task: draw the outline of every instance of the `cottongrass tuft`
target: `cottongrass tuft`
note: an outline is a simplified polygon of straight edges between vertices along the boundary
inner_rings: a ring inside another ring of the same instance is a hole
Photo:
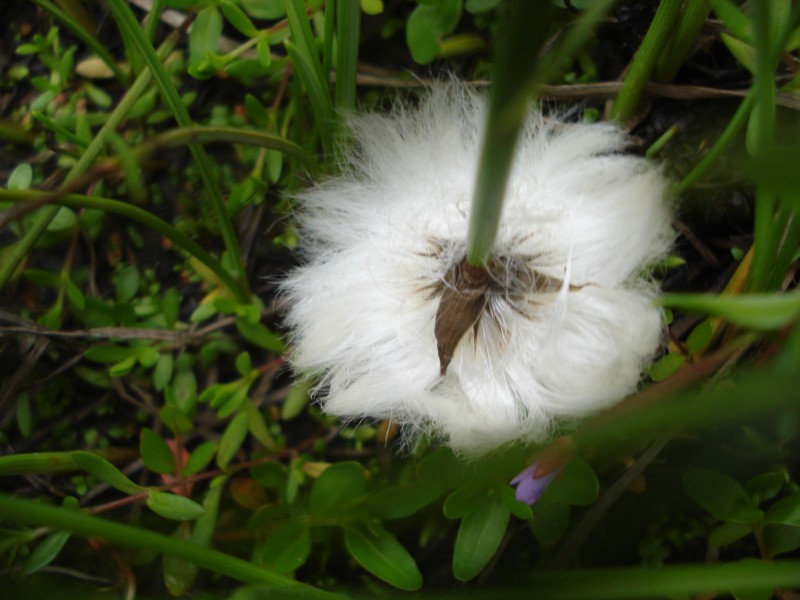
[[[582,417],[608,407],[634,390],[661,340],[663,318],[656,302],[657,286],[646,277],[645,268],[665,255],[671,242],[670,213],[665,197],[667,183],[658,166],[625,153],[626,136],[612,124],[567,123],[532,112],[519,142],[491,264],[488,300],[479,321],[460,341],[447,368],[441,370],[434,331],[437,308],[446,283],[445,275],[466,253],[467,228],[486,109],[484,97],[460,84],[433,84],[416,107],[398,104],[387,114],[359,115],[349,121],[354,141],[343,174],[299,194],[299,222],[304,263],[284,281],[293,349],[290,359],[297,372],[319,376],[318,396],[325,412],[350,419],[388,419],[411,432],[435,433],[458,452],[476,455],[513,441],[544,441],[560,421]]]

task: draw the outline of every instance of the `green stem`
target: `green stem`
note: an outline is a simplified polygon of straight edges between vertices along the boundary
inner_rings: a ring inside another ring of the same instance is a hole
[[[110,134],[114,132],[149,85],[151,81],[151,75],[149,71],[143,71],[136,79],[121,101],[108,117],[107,121],[69,172],[65,179],[65,184],[76,178],[87,170],[102,150]],[[32,225],[14,247],[5,264],[0,267],[0,290],[4,287],[21,262],[47,228],[59,210],[59,206],[49,206],[41,211]],[[158,52],[162,56],[168,55],[178,39],[174,36],[170,36],[162,45]]]
[[[767,2],[754,2],[752,8],[753,36],[756,53],[754,78],[755,104],[753,118],[750,123],[749,138],[753,141],[752,154],[757,155],[773,147],[775,131],[775,102],[774,61],[772,57],[770,34],[770,9]],[[779,233],[775,227],[775,216],[776,198],[773,192],[764,186],[759,186],[756,193],[754,227],[754,250],[753,261],[748,282],[749,289],[757,291],[764,289],[774,257]]]
[[[198,171],[217,221],[229,259],[234,266],[239,284],[232,289],[240,301],[247,302],[250,294],[248,287],[246,271],[233,225],[222,197],[218,183],[214,174],[214,168],[203,147],[198,144],[190,144],[189,149],[198,167]],[[145,36],[125,0],[108,0],[109,6],[121,30],[125,31],[136,46],[157,83],[164,100],[172,112],[175,119],[181,127],[190,127],[193,123],[176,89],[156,52]]]
[[[192,543],[138,528],[87,515],[77,511],[36,502],[0,495],[0,515],[4,520],[65,531],[81,536],[103,539],[114,544],[143,549],[183,559],[215,572],[249,584],[265,584],[275,586],[269,593],[279,595],[282,588],[289,595],[296,593],[306,598],[334,599],[342,596],[304,584],[251,563]]]
[[[668,82],[673,79],[683,62],[694,46],[698,35],[709,14],[711,7],[711,0],[692,0],[685,2],[685,9],[681,15],[674,33],[670,38],[664,51],[658,60],[656,71],[656,79],[660,82]]]
[[[470,216],[467,244],[467,261],[471,266],[484,267],[490,259],[498,229],[506,187],[513,160],[517,140],[528,110],[530,95],[525,89],[528,83],[535,80],[537,61],[533,60],[544,43],[551,4],[548,0],[509,0],[502,15],[495,62],[496,72],[489,107]],[[521,56],[532,58],[520,62]]]
[[[339,110],[351,111],[355,109],[357,64],[358,56],[361,8],[358,0],[338,0],[336,4],[337,10],[337,36],[336,93],[336,105]]]
[[[680,11],[682,2],[675,0],[661,0],[652,22],[634,58],[619,94],[611,109],[611,119],[619,123],[625,123],[635,115],[638,108],[648,80],[668,40]]]
[[[672,187],[672,193],[677,196],[681,195],[691,188],[709,169],[738,134],[746,122],[754,105],[755,96],[751,88],[717,141],[699,163],[678,183]]]
[[[55,199],[57,204],[46,209],[58,211],[60,205],[78,208],[95,209],[117,214],[134,220],[163,235],[211,269],[233,293],[240,297],[244,295],[240,282],[236,279],[215,259],[199,245],[190,238],[166,222],[160,219],[149,212],[131,204],[106,198],[72,194]],[[0,201],[21,202],[34,201],[48,195],[44,192],[0,190]]]

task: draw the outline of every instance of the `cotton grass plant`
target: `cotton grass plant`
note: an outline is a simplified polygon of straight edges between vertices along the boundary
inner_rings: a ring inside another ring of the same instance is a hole
[[[626,153],[624,133],[612,124],[568,123],[533,110],[524,124],[508,182],[504,206],[492,253],[484,268],[467,263],[470,208],[487,112],[483,95],[451,81],[431,86],[414,109],[399,103],[391,113],[354,116],[349,121],[356,148],[345,159],[345,174],[302,193],[298,199],[304,266],[291,275],[285,285],[293,337],[292,361],[299,371],[319,373],[323,409],[342,418],[386,418],[412,432],[438,433],[450,446],[467,453],[483,452],[513,441],[544,441],[560,419],[585,416],[611,405],[635,389],[645,366],[660,344],[663,326],[654,285],[647,279],[646,268],[662,257],[670,246],[670,212],[666,198],[667,183],[658,166]]]

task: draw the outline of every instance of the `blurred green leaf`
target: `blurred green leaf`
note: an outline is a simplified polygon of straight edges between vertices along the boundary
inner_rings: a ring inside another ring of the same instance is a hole
[[[422,576],[413,558],[394,536],[378,524],[370,525],[357,521],[346,525],[344,531],[344,538],[347,549],[359,564],[372,574],[399,589],[409,591],[418,590],[422,585]]]
[[[366,493],[366,481],[363,468],[358,462],[341,462],[328,467],[315,482],[311,490],[309,500],[309,509],[312,514],[323,517],[339,517],[349,504]]]
[[[771,471],[756,476],[747,481],[745,485],[745,490],[752,496],[756,496],[756,503],[760,503],[772,499],[781,489],[786,481],[786,476],[780,472]]]
[[[197,64],[205,60],[208,54],[216,52],[223,27],[223,21],[217,6],[210,4],[198,13],[193,23],[189,36],[190,62]]]
[[[313,383],[311,379],[305,379],[294,383],[290,389],[284,402],[281,409],[281,419],[287,421],[295,418],[300,415],[308,404],[310,397],[310,393]]]
[[[266,568],[282,574],[288,574],[300,567],[305,563],[311,551],[311,537],[308,525],[297,521],[288,521],[276,529],[268,539],[260,551],[261,563]]]
[[[800,493],[795,493],[776,502],[768,509],[764,521],[767,524],[782,525],[788,525],[796,527],[800,527]]]
[[[670,352],[657,360],[649,367],[648,374],[654,382],[662,381],[675,373],[686,361],[686,357],[678,352]]]
[[[752,505],[750,498],[745,491],[735,480],[719,472],[706,469],[695,469],[683,474],[682,481],[685,489],[692,499],[715,517],[722,520],[737,523],[749,524],[758,520],[763,516],[763,512]]]
[[[175,470],[175,456],[165,440],[157,433],[149,428],[145,427],[141,429],[140,440],[140,451],[143,462],[147,468],[156,473],[162,474],[173,473]]]
[[[91,453],[82,451],[77,451],[72,453],[72,458],[81,468],[112,487],[126,494],[136,494],[146,489],[136,484],[132,481],[111,463],[101,457]]]
[[[731,522],[725,522],[713,530],[709,535],[708,540],[708,544],[710,548],[716,548],[723,547],[736,541],[753,532],[751,525]]]
[[[159,418],[163,424],[167,426],[174,435],[186,434],[193,429],[193,423],[182,411],[175,406],[168,404],[159,411]]]
[[[784,326],[795,320],[800,314],[800,292],[791,292],[782,294],[755,294],[734,296],[705,294],[665,294],[662,298],[663,305],[675,309],[680,309],[690,312],[708,314],[719,316],[735,324],[761,330],[773,330]]]
[[[123,268],[116,276],[116,296],[119,302],[128,303],[135,297],[138,292],[140,280],[139,270],[135,267],[130,265]]]
[[[254,37],[258,35],[258,30],[243,11],[233,3],[228,0],[221,0],[219,5],[227,21],[242,34],[248,37]]]
[[[443,511],[446,517],[450,519],[456,519],[461,518],[478,511],[485,507],[487,499],[490,495],[490,490],[485,484],[479,483],[469,483],[453,491],[446,499],[443,506]]]
[[[475,512],[471,512],[463,518],[457,534],[453,557],[453,574],[459,581],[469,581],[479,574],[482,569],[486,566],[499,547],[508,525],[510,514],[508,510],[499,500],[492,498],[487,498],[483,506]]]
[[[285,343],[281,337],[268,329],[267,327],[260,323],[248,323],[244,318],[238,318],[235,323],[238,331],[246,340],[262,348],[276,352],[281,353],[285,351]]]
[[[593,503],[597,499],[599,491],[599,482],[592,468],[587,461],[580,457],[574,457],[556,477],[545,493],[553,500],[568,505],[586,506]]]
[[[695,355],[704,350],[711,340],[713,333],[713,326],[710,320],[706,319],[701,322],[693,328],[686,340],[686,347],[690,354]]]
[[[7,185],[7,189],[12,190],[26,190],[30,188],[33,177],[33,171],[31,165],[27,163],[21,163],[13,169],[8,178]]]
[[[153,374],[153,383],[157,391],[163,391],[172,379],[174,367],[174,357],[172,353],[168,352],[159,353],[159,357]]]
[[[36,547],[27,558],[24,563],[21,570],[23,575],[29,575],[36,572],[50,564],[59,554],[71,536],[70,532],[62,531],[56,531],[47,535]]]
[[[553,544],[563,536],[569,526],[570,518],[570,511],[569,507],[562,503],[552,499],[546,494],[531,507],[533,519],[531,525],[534,534],[541,544],[549,545]]]
[[[375,494],[369,499],[367,505],[372,515],[380,520],[387,520],[403,518],[414,514],[441,496],[444,492],[444,488],[438,483],[426,481],[419,481],[392,486]]]
[[[462,7],[462,0],[437,0],[433,2],[420,3],[408,18],[406,25],[406,41],[414,60],[420,64],[428,64],[438,56],[442,37],[453,31],[460,19]]]
[[[202,471],[213,459],[217,449],[217,442],[214,440],[207,440],[196,447],[190,454],[185,464],[181,470],[181,476],[188,477]]]
[[[167,519],[183,521],[186,520],[194,520],[200,517],[205,511],[202,506],[188,498],[174,494],[155,491],[149,491],[146,502],[147,506],[155,513]]]
[[[248,417],[245,412],[241,412],[231,420],[221,438],[217,455],[217,464],[221,469],[225,469],[239,450],[247,435],[248,429]]]

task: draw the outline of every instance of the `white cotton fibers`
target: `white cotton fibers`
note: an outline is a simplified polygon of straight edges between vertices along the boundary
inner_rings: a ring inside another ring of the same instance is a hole
[[[325,412],[351,419],[388,419],[411,432],[433,432],[458,451],[476,455],[512,441],[543,441],[561,419],[583,417],[617,402],[636,388],[643,370],[660,344],[662,316],[655,300],[658,290],[643,270],[666,253],[670,244],[670,212],[665,197],[667,183],[660,169],[644,159],[625,154],[626,136],[612,124],[566,123],[532,113],[520,138],[493,256],[488,304],[476,327],[461,338],[445,376],[441,376],[434,325],[445,273],[465,256],[468,222],[486,110],[485,97],[460,84],[434,84],[415,107],[399,104],[386,114],[359,115],[349,121],[354,147],[344,159],[344,173],[298,195],[298,215],[303,263],[284,283],[292,345],[290,359],[297,372],[318,376],[318,398]]]

